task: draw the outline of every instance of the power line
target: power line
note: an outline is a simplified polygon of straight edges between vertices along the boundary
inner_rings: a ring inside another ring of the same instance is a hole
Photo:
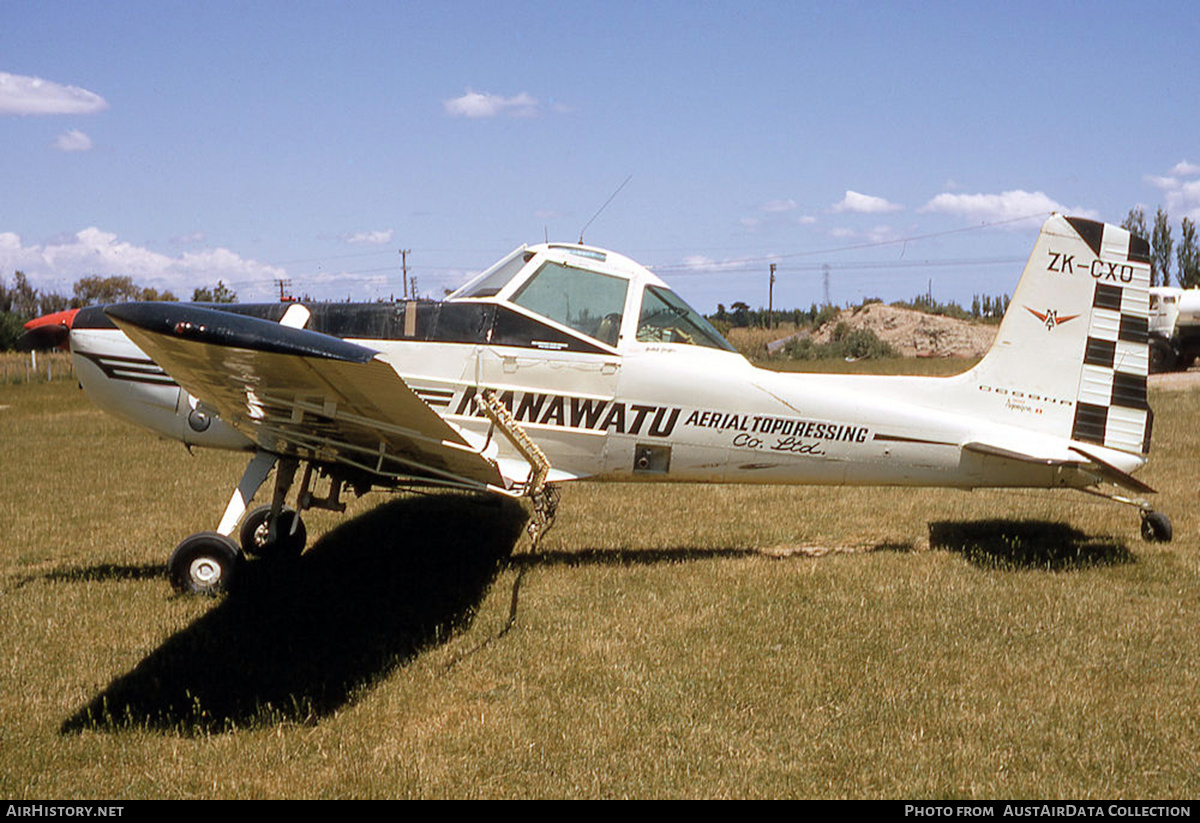
[[[745,258],[727,262],[731,265],[748,264],[761,264],[773,260],[834,254],[851,251],[901,244],[993,228],[1035,218],[1043,218],[1049,213],[1036,213],[1015,218],[972,226],[898,238],[863,243],[812,251],[777,254],[766,257]],[[675,271],[696,268],[695,264],[682,263],[650,267],[655,271]],[[722,265],[714,262],[714,267]]]
[[[960,258],[952,259],[910,261],[895,260],[879,261],[828,262],[780,265],[776,268],[779,273],[788,273],[824,271],[828,269],[845,271],[858,270],[913,269],[936,267],[967,267],[1021,264],[1027,258]],[[740,262],[732,264],[714,263],[710,265],[692,265],[686,269],[673,272],[672,277],[683,277],[695,275],[738,274],[760,271],[762,267],[748,264],[744,265]]]

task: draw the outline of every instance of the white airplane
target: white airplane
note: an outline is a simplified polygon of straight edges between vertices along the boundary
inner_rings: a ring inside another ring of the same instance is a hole
[[[362,494],[375,487],[447,487],[531,498],[534,540],[553,518],[557,483],[580,480],[985,487],[1076,488],[1138,507],[1146,540],[1170,540],[1169,518],[1121,491],[1154,492],[1131,475],[1146,463],[1153,417],[1147,402],[1149,247],[1122,228],[1057,214],[1046,220],[991,350],[972,370],[950,377],[789,374],[755,368],[652,272],[620,254],[574,243],[521,247],[441,302],[201,306],[175,303],[128,303],[80,310],[53,328],[68,337],[80,383],[98,406],[186,444],[249,451],[250,461],[216,529],[185,538],[167,563],[175,588],[205,594],[225,587],[245,554],[296,555],[304,549],[305,531],[297,512],[315,506],[343,511],[342,489]],[[276,478],[270,504],[246,511],[273,468]],[[299,468],[303,477],[287,505]],[[314,495],[318,477],[328,492]]]

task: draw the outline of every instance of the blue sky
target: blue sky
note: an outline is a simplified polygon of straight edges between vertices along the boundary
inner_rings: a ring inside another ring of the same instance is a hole
[[[1045,214],[1054,209],[1120,223],[1132,205],[1167,208],[1178,236],[1180,218],[1200,219],[1200,12],[1193,3],[612,2],[82,3],[4,1],[0,19],[0,277],[21,268],[36,286],[66,294],[82,275],[118,273],[189,298],[194,287],[224,280],[245,300],[269,298],[281,277],[298,293],[334,299],[400,295],[402,247],[423,295],[440,296],[521,243],[578,239],[581,228],[624,181],[630,182],[587,230],[586,242],[623,252],[656,270],[703,311],[739,300],[765,306],[768,263],[777,262],[776,306],[806,306],[823,298],[826,265],[834,302],[909,298],[931,286],[936,297],[969,303],[972,294],[1011,292]]]

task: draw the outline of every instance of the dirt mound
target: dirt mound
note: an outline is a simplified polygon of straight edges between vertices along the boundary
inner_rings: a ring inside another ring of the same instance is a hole
[[[842,321],[853,328],[867,328],[904,357],[978,357],[983,355],[992,344],[998,327],[881,304],[869,304],[865,306],[843,310],[836,319],[821,326],[812,336],[815,342],[828,343],[837,324]]]

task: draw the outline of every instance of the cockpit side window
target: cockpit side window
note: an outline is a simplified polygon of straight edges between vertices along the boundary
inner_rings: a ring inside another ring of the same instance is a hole
[[[551,319],[569,328],[613,346],[617,345],[628,285],[626,279],[584,269],[547,261],[512,297],[512,303]]]
[[[680,298],[668,289],[655,286],[647,286],[644,293],[636,337],[639,342],[650,343],[673,343],[703,346],[731,351],[736,351],[703,316],[696,312]]]

